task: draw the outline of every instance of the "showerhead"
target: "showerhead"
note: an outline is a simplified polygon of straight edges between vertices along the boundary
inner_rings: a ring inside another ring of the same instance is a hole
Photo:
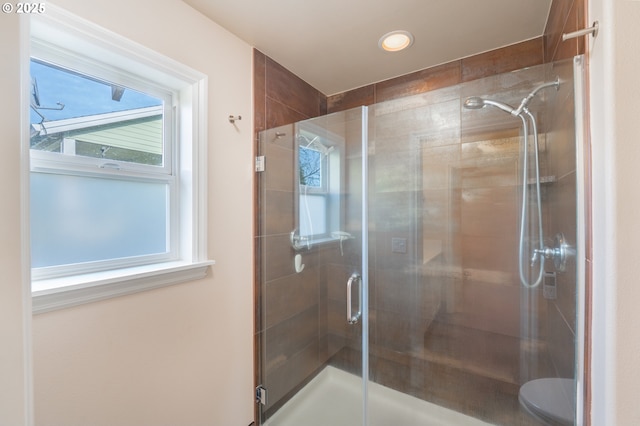
[[[469,97],[464,102],[464,107],[468,109],[480,109],[486,106],[486,105],[490,105],[498,108],[510,114],[514,114],[515,109],[509,105],[496,101],[491,100],[483,99],[479,97]]]

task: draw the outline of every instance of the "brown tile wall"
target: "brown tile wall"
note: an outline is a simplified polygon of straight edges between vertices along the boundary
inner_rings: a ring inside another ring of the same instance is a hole
[[[293,263],[295,254],[289,242],[289,234],[294,228],[294,130],[291,123],[326,114],[326,97],[318,91],[257,50],[254,51],[255,154],[267,157],[266,172],[256,174],[256,202],[255,245],[257,265],[255,284],[256,314],[255,318],[256,380],[268,388],[269,408],[275,405],[316,371],[326,359],[326,311],[321,282],[324,272],[318,252],[306,254],[304,259],[305,269],[300,273],[295,273]],[[270,129],[259,138],[259,132]]]
[[[520,291],[517,279],[517,218],[518,146],[517,127],[488,135],[484,132],[463,135],[444,129],[430,140],[422,140],[418,156],[411,147],[402,145],[407,139],[397,134],[399,128],[411,130],[410,123],[430,115],[429,111],[411,111],[405,123],[401,114],[390,115],[395,131],[386,142],[381,115],[376,115],[376,156],[372,163],[374,195],[372,217],[376,224],[375,266],[369,275],[376,280],[370,289],[377,298],[371,304],[371,342],[375,347],[408,353],[419,351],[431,323],[444,308],[447,313],[436,318],[443,323],[517,339],[520,334]],[[543,64],[543,37],[500,49],[328,97],[328,113],[363,105],[369,105],[433,91],[494,75]],[[442,244],[446,258],[437,259],[424,268],[428,277],[416,280],[414,276],[406,273],[427,249],[426,242],[415,240],[414,235]],[[404,257],[389,253],[391,237],[407,237],[409,251]],[[411,182],[396,178],[412,175],[412,167],[421,170],[422,182]],[[393,301],[399,296],[410,294],[411,306],[394,307]],[[454,118],[461,107],[457,98],[451,102],[454,114],[442,113]],[[373,370],[373,376],[387,377],[394,373]],[[518,371],[518,356],[508,362],[515,363],[512,369]],[[417,213],[423,219],[416,224],[411,216]],[[517,383],[520,377],[511,377],[512,383]],[[545,307],[536,305],[535,314]],[[460,122],[450,124],[459,130]],[[446,109],[446,101],[437,107]],[[381,362],[374,365],[384,366],[388,363]],[[459,181],[452,186],[451,179]],[[433,272],[440,268],[446,272]]]
[[[575,38],[566,41],[562,41],[562,34],[571,32],[588,27],[586,14],[587,8],[587,0],[553,0],[544,34],[544,59],[545,63],[571,58],[576,55],[585,53],[585,41],[589,36]]]
[[[475,330],[519,338],[521,313],[520,292],[517,268],[518,224],[519,211],[518,206],[518,156],[519,136],[494,139],[483,138],[463,141],[460,145],[460,161],[451,164],[456,184],[452,191],[451,200],[459,215],[455,219],[451,235],[456,243],[452,250],[455,260],[454,265],[459,266],[462,276],[455,284],[452,295],[445,314],[441,315],[441,321]],[[517,356],[509,362],[518,364]]]
[[[326,361],[326,350],[322,344],[325,340],[326,318],[323,293],[324,271],[321,251],[303,252],[304,271],[297,273],[294,268],[294,258],[296,253],[291,246],[288,234],[295,228],[294,207],[294,148],[293,125],[284,125],[261,133],[258,144],[258,152],[266,157],[266,169],[259,176],[260,220],[255,244],[260,254],[259,275],[260,284],[256,291],[256,343],[262,350],[261,376],[257,378],[269,391],[267,408],[277,405],[279,401],[315,372]]]
[[[333,95],[328,98],[327,109],[328,113],[340,111],[363,105],[370,105],[389,100],[426,92],[441,88],[453,86],[465,82],[543,63],[543,38],[541,37],[510,46],[426,69],[343,93]]]
[[[327,97],[295,75],[259,51],[254,49],[254,75],[255,133],[298,121],[323,115],[327,113]]]

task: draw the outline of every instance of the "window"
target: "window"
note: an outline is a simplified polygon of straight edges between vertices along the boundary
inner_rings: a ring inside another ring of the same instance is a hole
[[[53,8],[47,14],[33,18],[30,72],[30,188],[32,283],[35,311],[43,311],[203,277],[210,262],[206,260],[206,244],[203,238],[206,214],[204,168],[206,123],[198,118],[205,109],[206,81],[203,75],[77,18],[66,15]]]
[[[94,271],[174,259],[175,246],[172,236],[175,223],[171,207],[177,197],[174,170],[171,160],[174,142],[171,129],[173,94],[169,93],[151,95],[32,57],[31,65],[30,136],[31,162],[31,255],[34,278],[76,274],[79,270]]]
[[[308,122],[299,124],[297,131],[297,155],[299,192],[298,201],[298,230],[299,234],[295,236],[302,245],[335,239],[335,233],[340,231],[342,219],[340,191],[344,180],[341,165],[341,154],[344,144],[341,138],[325,130],[317,128]]]
[[[327,205],[328,199],[327,176],[327,168],[328,158],[323,152],[315,148],[305,146],[301,144],[298,151],[299,159],[300,201],[300,214],[299,218],[300,228],[300,235],[304,236],[325,235],[327,232]]]

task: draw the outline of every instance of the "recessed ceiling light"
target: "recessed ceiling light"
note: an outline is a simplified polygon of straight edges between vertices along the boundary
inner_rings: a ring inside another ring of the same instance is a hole
[[[396,30],[383,35],[380,39],[378,44],[380,48],[387,51],[394,52],[402,50],[412,45],[414,40],[413,36],[410,32],[401,30]]]

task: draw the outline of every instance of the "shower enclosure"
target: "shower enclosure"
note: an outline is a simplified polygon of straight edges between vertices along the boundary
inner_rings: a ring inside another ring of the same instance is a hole
[[[263,156],[265,170],[258,173],[259,209],[256,243],[260,281],[257,293],[258,387],[256,391],[260,424],[273,426],[298,425],[413,425],[420,424],[483,425],[540,425],[543,420],[562,422],[562,418],[535,413],[518,400],[522,386],[537,379],[565,378],[570,385],[565,403],[566,424],[582,424],[582,252],[583,242],[581,121],[582,111],[582,57],[573,60],[544,65],[266,130],[259,135],[259,156]],[[502,108],[469,109],[462,106],[468,98],[491,100],[517,108],[536,87],[550,83],[525,105],[537,122],[535,139],[530,125],[525,135],[520,117]],[[563,267],[553,261],[554,249],[562,244]]]

